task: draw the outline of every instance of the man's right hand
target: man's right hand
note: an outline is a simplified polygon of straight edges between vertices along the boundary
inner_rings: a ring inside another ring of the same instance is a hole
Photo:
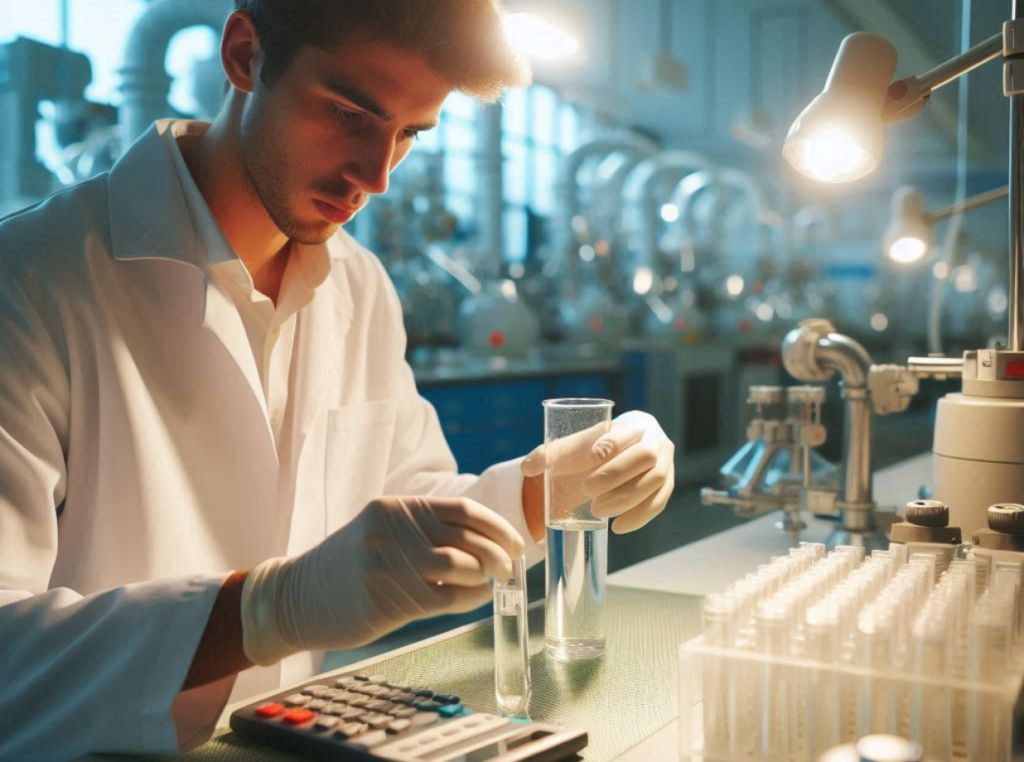
[[[350,648],[365,644],[415,619],[438,614],[470,611],[490,599],[489,577],[509,578],[512,559],[524,554],[524,540],[503,517],[467,498],[419,497],[381,497],[369,503],[356,519],[298,557],[269,559],[253,569],[245,583],[241,605],[245,654],[252,663],[267,665],[300,650]]]

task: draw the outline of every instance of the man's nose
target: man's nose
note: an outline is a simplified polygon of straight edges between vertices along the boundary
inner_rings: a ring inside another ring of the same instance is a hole
[[[389,184],[389,176],[395,147],[393,141],[381,141],[365,142],[348,165],[345,174],[347,180],[354,184],[367,194],[382,194],[387,191]]]

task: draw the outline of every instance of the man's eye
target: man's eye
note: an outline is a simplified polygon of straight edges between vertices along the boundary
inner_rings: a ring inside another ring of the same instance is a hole
[[[419,136],[420,132],[419,130],[405,130],[404,133],[407,139],[417,140]]]
[[[362,117],[361,113],[336,105],[333,109],[335,118],[345,121],[352,121],[357,120]]]

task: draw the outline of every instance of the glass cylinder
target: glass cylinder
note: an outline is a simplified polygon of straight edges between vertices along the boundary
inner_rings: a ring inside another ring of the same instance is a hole
[[[605,651],[605,632],[604,611],[607,564],[608,520],[592,515],[590,501],[581,493],[580,484],[601,462],[600,454],[593,452],[593,446],[610,428],[613,402],[602,399],[577,398],[544,400],[546,469],[544,475],[546,533],[547,537],[545,632],[546,648],[553,659],[566,662],[601,657]]]

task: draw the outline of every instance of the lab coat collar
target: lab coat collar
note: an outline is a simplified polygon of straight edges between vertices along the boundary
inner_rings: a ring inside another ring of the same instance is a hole
[[[197,267],[206,279],[208,262],[207,253],[194,227],[184,193],[178,180],[173,161],[163,140],[164,133],[173,130],[174,119],[157,120],[128,150],[111,169],[109,185],[111,233],[114,258],[124,260],[155,258],[173,259]],[[332,263],[350,256],[353,244],[341,231],[326,242],[329,259]]]
[[[122,260],[132,260],[156,258],[176,260],[197,267],[206,278],[206,258],[191,220],[184,194],[160,133],[170,129],[171,120],[160,120],[149,128],[114,165],[109,177],[110,225],[113,257]]]

